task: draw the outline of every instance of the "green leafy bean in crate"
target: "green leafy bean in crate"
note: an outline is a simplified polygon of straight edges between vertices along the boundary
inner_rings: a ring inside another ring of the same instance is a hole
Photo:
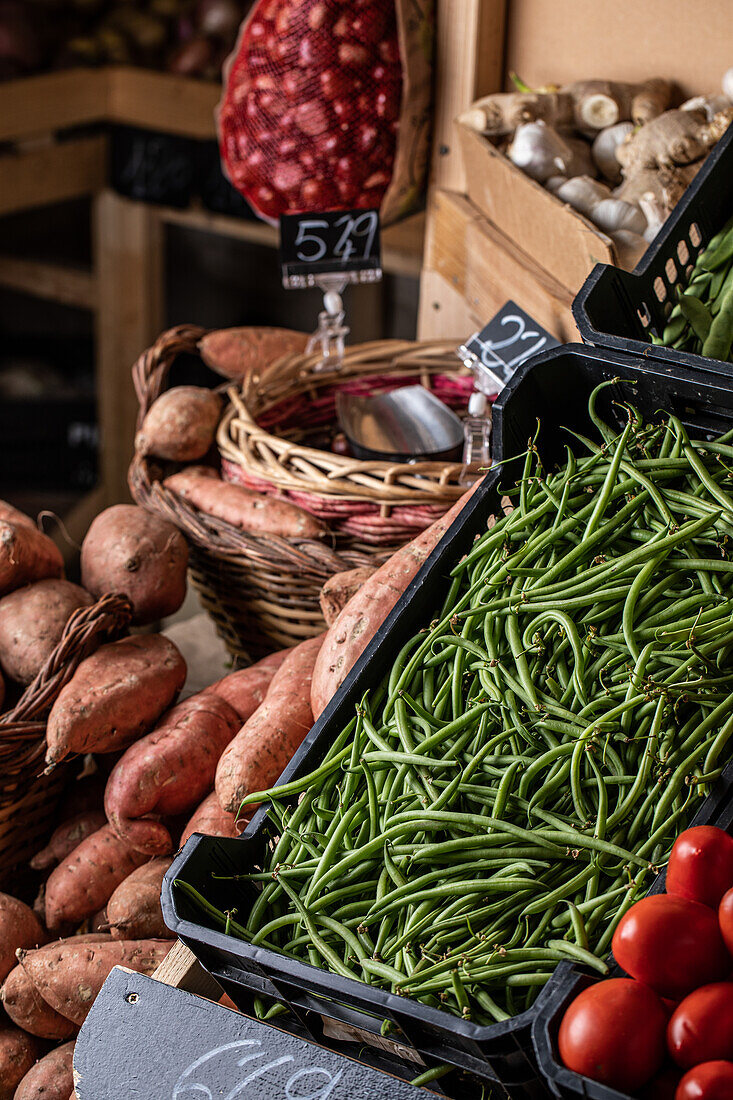
[[[688,285],[684,290],[678,289],[678,301],[673,308],[661,337],[651,336],[654,343],[724,361],[730,361],[733,342],[733,217],[713,239],[699,256],[693,268]]]
[[[733,562],[728,557],[733,524],[733,431],[713,442],[691,441],[678,418],[645,424],[633,408],[622,407],[623,431],[616,433],[597,416],[598,389],[589,404],[600,442],[577,436],[561,470],[546,472],[531,444],[509,509],[454,568],[448,596],[433,622],[402,647],[385,682],[368,692],[316,771],[248,800],[272,799],[273,830],[263,869],[237,876],[258,892],[249,909],[223,914],[182,881],[175,885],[195,899],[214,923],[251,942],[485,1024],[509,1017],[529,1006],[560,960],[573,959],[604,973],[614,928],[634,900],[644,894],[728,758],[733,721]]]

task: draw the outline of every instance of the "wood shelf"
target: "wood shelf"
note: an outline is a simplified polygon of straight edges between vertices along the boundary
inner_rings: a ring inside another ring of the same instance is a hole
[[[14,256],[0,254],[0,287],[77,308],[94,311],[97,304],[97,290],[96,279],[91,271],[56,263],[21,259]]]

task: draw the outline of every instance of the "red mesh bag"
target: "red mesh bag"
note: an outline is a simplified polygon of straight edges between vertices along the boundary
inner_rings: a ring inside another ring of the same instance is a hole
[[[430,109],[431,0],[258,0],[242,27],[239,41],[227,69],[224,95],[219,112],[219,131],[222,160],[231,181],[260,215],[273,221],[283,214],[328,209],[381,208],[382,222],[390,222],[414,209],[420,196],[426,168]]]

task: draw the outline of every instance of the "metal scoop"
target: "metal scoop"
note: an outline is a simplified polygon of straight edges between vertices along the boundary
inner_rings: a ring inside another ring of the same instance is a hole
[[[455,413],[423,386],[415,385],[368,397],[339,393],[336,402],[338,420],[355,456],[360,459],[402,462],[426,460],[460,461],[463,444],[463,424]]]

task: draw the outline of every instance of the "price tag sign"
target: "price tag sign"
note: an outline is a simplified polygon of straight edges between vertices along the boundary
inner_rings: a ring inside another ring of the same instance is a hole
[[[469,368],[482,370],[496,385],[497,391],[502,390],[518,367],[530,358],[542,352],[559,346],[559,341],[539,325],[513,301],[508,301],[504,306],[481,331],[476,333],[458,349],[459,356]]]
[[[349,283],[376,282],[382,279],[379,215],[378,210],[355,210],[351,211],[333,211],[282,216],[280,220],[280,248],[283,283],[287,289],[296,289],[315,286],[323,276],[339,276]]]

